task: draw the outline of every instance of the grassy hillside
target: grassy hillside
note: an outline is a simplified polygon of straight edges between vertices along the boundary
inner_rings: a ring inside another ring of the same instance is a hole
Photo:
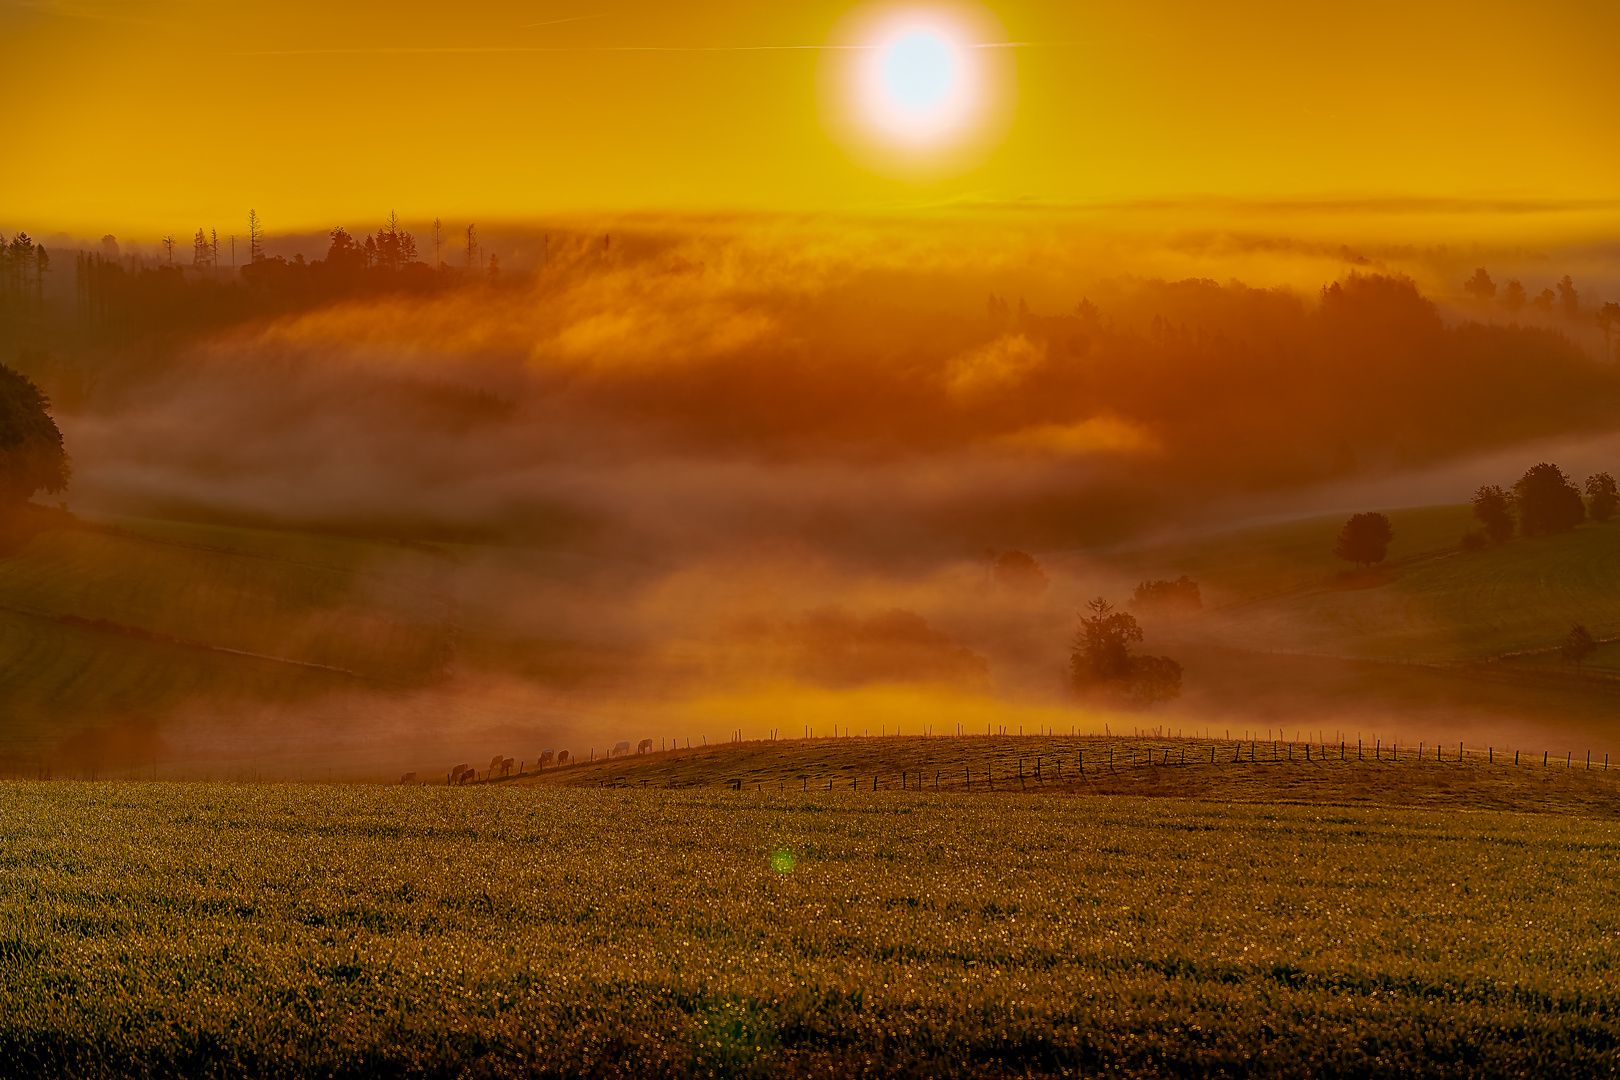
[[[384,1077],[1269,1076],[1613,1076],[1620,1042],[1615,823],[1570,817],[1037,796],[986,799],[908,792],[761,793],[129,784],[1,784],[0,1053],[16,1076]]]
[[[87,728],[153,729],[182,708],[204,702],[222,724],[257,705],[306,707],[354,690],[387,695],[441,686],[444,695],[416,700],[417,712],[388,719],[396,731],[429,731],[460,707],[465,727],[544,726],[560,715],[576,727],[601,726],[589,709],[613,713],[633,671],[641,701],[679,700],[680,658],[659,657],[635,606],[603,599],[635,595],[641,570],[526,549],[455,548],[172,522],[123,520],[43,533],[0,568],[0,757],[21,762]],[[1110,555],[1115,573],[1128,580],[1190,573],[1203,584],[1209,608],[1201,617],[1177,622],[1147,617],[1151,649],[1175,655],[1186,666],[1185,697],[1163,713],[1197,727],[1325,729],[1505,744],[1535,736],[1557,748],[1618,747],[1620,642],[1603,646],[1579,679],[1551,650],[1577,620],[1600,636],[1620,635],[1620,523],[1473,552],[1454,550],[1469,517],[1464,507],[1393,511],[1397,538],[1387,565],[1374,575],[1344,575],[1330,551],[1339,516],[1249,528]],[[1057,667],[1065,633],[1021,610],[999,611],[1000,623],[979,627],[956,611],[964,636],[980,630],[1002,643],[1031,636],[1027,652]],[[402,771],[466,759],[452,742],[422,761],[401,751]],[[462,690],[509,692],[498,716]],[[105,751],[142,759],[140,738]],[[525,743],[516,733],[490,736],[499,747]],[[751,734],[780,720],[750,714]]]
[[[122,521],[41,533],[14,557],[0,559],[0,701],[4,701],[4,750],[24,752],[41,739],[87,722],[161,716],[182,702],[289,702],[357,685],[408,686],[443,668],[452,656],[455,598],[451,566],[442,555],[400,546],[341,539],[148,521]]]
[[[1408,662],[1476,661],[1555,647],[1576,621],[1600,637],[1620,636],[1620,523],[1586,524],[1567,534],[1514,540],[1478,553],[1457,550],[1457,541],[1470,523],[1467,507],[1438,507],[1390,512],[1396,535],[1386,563],[1373,573],[1355,573],[1330,555],[1341,515],[1250,529],[1128,553],[1120,562],[1148,577],[1187,572],[1204,585],[1209,617],[1188,632],[1195,638],[1215,636],[1225,645],[1261,650],[1284,650]],[[1598,671],[1620,662],[1620,650],[1606,649],[1587,666]]]
[[[1186,574],[1201,582],[1207,607],[1219,607],[1253,601],[1286,590],[1311,586],[1347,567],[1330,553],[1347,515],[1335,514],[1212,532],[1172,541],[1102,553],[1103,561],[1138,579]],[[1391,564],[1455,549],[1463,533],[1474,525],[1468,506],[1437,506],[1388,510],[1395,534],[1387,557]]]
[[[763,741],[670,750],[609,760],[601,757],[558,769],[495,781],[501,785],[572,787],[727,788],[780,793],[901,791],[1008,796],[1023,794],[1119,795],[1344,805],[1441,806],[1620,816],[1620,757],[1611,764],[1560,748],[1555,761],[1543,766],[1544,747],[1524,748],[1515,765],[1514,747],[1465,747],[1460,762],[1458,746],[1412,745],[1348,747],[1194,738],[1027,737],[870,738]]]

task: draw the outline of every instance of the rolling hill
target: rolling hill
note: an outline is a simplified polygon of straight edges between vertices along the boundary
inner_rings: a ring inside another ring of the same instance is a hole
[[[45,756],[100,738],[103,756],[138,759],[159,747],[168,724],[204,711],[218,730],[259,714],[299,716],[336,731],[345,721],[332,702],[362,700],[377,743],[432,729],[446,732],[442,751],[372,754],[369,776],[440,766],[440,753],[465,761],[461,729],[489,730],[501,745],[521,745],[560,715],[617,724],[631,671],[647,686],[672,686],[691,674],[681,653],[655,658],[629,604],[604,605],[603,596],[633,596],[621,579],[638,571],[540,550],[426,544],[153,520],[100,519],[42,533],[0,566],[0,767],[29,774]],[[1411,739],[1620,750],[1620,643],[1605,644],[1577,674],[1555,651],[1572,622],[1584,622],[1598,638],[1620,635],[1620,522],[1464,553],[1455,544],[1469,523],[1466,506],[1392,510],[1396,536],[1388,562],[1374,574],[1345,574],[1330,552],[1342,515],[1230,530],[1136,549],[1042,558],[1054,576],[1053,604],[1017,638],[1021,608],[1008,607],[981,631],[1045,650],[1032,663],[1057,665],[1063,655],[1067,597],[1088,595],[1099,572],[1124,582],[1189,573],[1202,584],[1207,610],[1185,620],[1145,616],[1149,650],[1172,654],[1186,665],[1185,697],[1153,717],[1112,721],[1255,734],[1413,733]],[[973,638],[972,602],[957,596],[951,633],[968,646],[997,656]],[[722,723],[779,727],[783,718],[751,713]]]

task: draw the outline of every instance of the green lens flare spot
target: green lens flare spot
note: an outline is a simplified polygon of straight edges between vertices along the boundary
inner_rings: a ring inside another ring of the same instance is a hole
[[[772,854],[770,861],[771,867],[775,872],[783,874],[792,873],[795,868],[796,862],[793,852],[787,849],[780,849]]]

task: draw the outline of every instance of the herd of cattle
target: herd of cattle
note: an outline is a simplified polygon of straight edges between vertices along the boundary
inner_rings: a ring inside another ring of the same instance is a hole
[[[519,776],[523,775],[527,762],[518,762],[512,757],[497,754],[492,758],[488,771],[482,775],[484,780],[511,776],[515,767]],[[537,762],[537,771],[573,764],[575,760],[568,750],[555,751],[547,749],[542,751]],[[480,777],[479,771],[469,764],[455,765],[447,776],[447,785],[461,785],[478,781]],[[609,753],[610,759],[631,754],[630,742],[620,740]],[[642,739],[634,752],[639,755],[652,752],[652,739]],[[401,784],[417,782],[417,773],[411,772],[402,775]]]

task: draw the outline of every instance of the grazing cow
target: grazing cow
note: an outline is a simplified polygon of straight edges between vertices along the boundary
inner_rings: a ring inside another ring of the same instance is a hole
[[[490,769],[490,773],[493,774],[501,769],[505,759],[503,754],[497,754],[491,759]]]
[[[554,751],[550,749],[542,750],[540,758],[540,767],[543,768],[554,763],[555,758]]]
[[[463,764],[457,766],[453,772],[453,776],[456,783],[460,784],[464,784],[471,780],[475,779],[476,773],[469,764]]]
[[[449,784],[458,784],[462,782],[466,774],[470,771],[470,767],[465,764],[461,764],[454,767],[450,775]]]
[[[612,758],[629,755],[630,751],[630,743],[627,741],[619,741],[610,752],[609,757]]]
[[[652,753],[652,740],[648,738],[640,741],[636,750],[637,755]]]
[[[571,756],[569,751],[565,749],[558,751],[555,760],[555,764],[560,767],[571,763]]]
[[[403,784],[414,782],[416,779],[417,774],[414,772],[409,772],[402,775],[401,782]]]
[[[511,757],[506,757],[501,760],[500,768],[502,776],[509,776],[515,764],[515,759]]]

